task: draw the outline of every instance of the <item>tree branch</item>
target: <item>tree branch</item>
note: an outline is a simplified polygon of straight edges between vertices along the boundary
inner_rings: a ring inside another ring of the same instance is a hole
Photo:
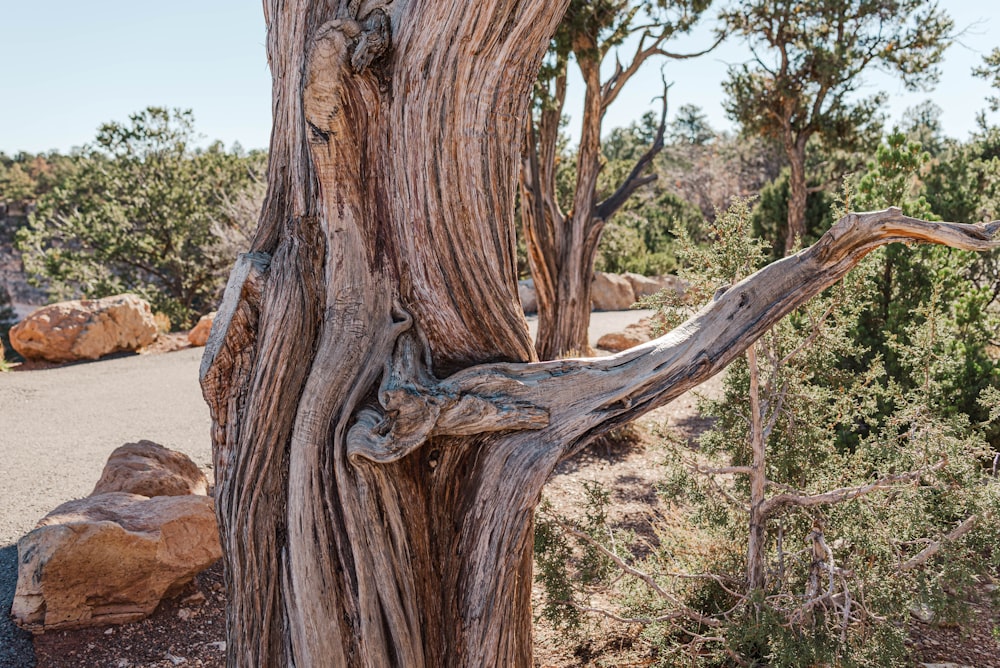
[[[649,46],[645,46],[645,41],[649,33],[644,33],[640,40],[635,53],[627,68],[622,67],[620,61],[616,63],[615,73],[601,86],[601,104],[602,110],[606,110],[615,100],[625,85],[639,69],[646,60],[655,55],[660,55],[677,60],[694,58],[708,53],[715,49],[724,39],[724,35],[719,35],[715,42],[706,49],[695,53],[679,54],[666,51],[660,48],[661,44],[673,34],[673,29],[665,29],[661,34],[657,36]]]
[[[515,381],[517,394],[530,404],[549,408],[550,426],[534,434],[538,446],[558,448],[565,457],[589,443],[591,439],[666,403],[719,372],[781,318],[841,278],[873,249],[892,242],[917,241],[940,244],[966,250],[983,251],[1000,246],[997,236],[1000,221],[977,225],[924,221],[903,215],[897,207],[881,211],[847,214],[811,247],[767,266],[717,296],[689,320],[658,339],[609,357],[520,364],[503,364],[469,368],[455,374],[452,382],[465,382],[484,373],[504,375]]]
[[[781,318],[841,278],[874,248],[897,241],[923,241],[976,252],[1000,247],[1000,221],[977,225],[924,221],[903,215],[898,208],[846,215],[812,246],[762,269],[723,292],[682,325],[662,337],[612,356],[533,363],[497,363],[468,367],[439,382],[408,387],[407,392],[414,398],[443,392],[454,402],[468,393],[493,407],[482,411],[479,432],[512,429],[530,430],[520,437],[534,452],[555,454],[546,466],[573,454],[596,437],[666,403],[718,373]],[[373,430],[376,422],[371,414],[364,421]],[[449,403],[444,411],[458,410],[460,403]],[[850,490],[839,490],[829,494],[851,494]]]
[[[775,508],[784,505],[793,505],[805,507],[838,504],[904,482],[910,482],[918,479],[926,473],[939,470],[946,465],[946,460],[940,460],[934,464],[925,468],[900,474],[886,476],[867,484],[853,487],[835,489],[828,492],[812,495],[789,493],[782,493],[767,499],[761,506],[761,512],[766,515],[773,512]]]
[[[978,521],[978,516],[974,514],[962,522],[954,529],[939,540],[934,542],[899,566],[899,570],[904,571],[912,570],[925,563],[942,549],[945,544],[953,542],[965,535],[975,527]]]
[[[662,108],[660,122],[653,143],[637,161],[626,178],[619,186],[613,194],[595,206],[594,217],[606,221],[619,209],[638,188],[657,179],[657,175],[651,174],[643,176],[642,174],[664,147],[664,139],[667,113],[668,109],[668,92],[670,85],[663,81]]]

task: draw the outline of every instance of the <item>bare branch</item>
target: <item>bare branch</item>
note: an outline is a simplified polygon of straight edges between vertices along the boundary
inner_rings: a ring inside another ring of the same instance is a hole
[[[715,42],[708,48],[695,53],[679,54],[666,51],[659,47],[673,34],[672,30],[665,29],[661,34],[657,35],[649,46],[645,46],[645,40],[649,36],[648,32],[644,33],[628,66],[624,70],[618,62],[615,72],[601,87],[601,102],[602,110],[606,110],[614,101],[626,84],[649,57],[659,55],[678,60],[694,58],[708,53],[715,49],[724,39],[723,35],[718,36]]]
[[[923,221],[903,215],[897,207],[882,211],[847,214],[812,246],[767,266],[716,297],[693,317],[665,336],[609,357],[503,366],[504,372],[523,380],[525,392],[533,396],[531,403],[550,406],[551,425],[558,425],[559,439],[551,441],[553,447],[562,447],[565,456],[586,444],[590,439],[667,402],[716,374],[780,319],[812,297],[839,280],[869,252],[888,243],[914,240],[979,251],[1000,247],[1000,240],[995,237],[1000,221],[982,225]],[[459,373],[477,373],[476,367]]]
[[[932,543],[904,563],[899,566],[901,571],[907,571],[918,567],[925,563],[936,554],[948,543],[954,542],[966,534],[974,528],[978,522],[978,516],[974,514],[969,517],[961,523],[954,529],[937,541]]]
[[[713,475],[743,474],[748,475],[754,471],[751,466],[735,466],[712,468],[701,467],[696,464],[694,466],[696,472],[704,474]]]
[[[783,493],[769,498],[762,506],[762,513],[768,514],[778,507],[785,505],[794,505],[804,507],[838,504],[883,489],[897,485],[904,482],[912,482],[928,472],[939,470],[946,465],[946,460],[942,459],[930,466],[925,468],[900,474],[889,475],[864,485],[846,488],[841,488],[818,494],[808,495],[789,493]]]
[[[897,241],[920,241],[979,251],[1000,247],[1000,239],[995,238],[1000,221],[982,225],[923,221],[903,215],[897,207],[882,211],[847,214],[812,246],[765,267],[717,296],[685,323],[664,336],[613,356],[532,363],[502,363],[471,366],[442,381],[456,396],[467,392],[495,402],[505,419],[494,425],[520,423],[506,411],[528,410],[523,423],[532,430],[521,437],[536,451],[553,452],[554,462],[579,450],[595,437],[664,404],[719,372],[786,314],[843,277],[862,258],[877,247]],[[857,496],[864,493],[853,488],[829,493]],[[796,502],[792,495],[777,496],[771,503]],[[804,506],[820,502],[802,498]],[[547,411],[547,427],[541,424]]]
[[[664,79],[663,83],[662,108],[660,122],[653,143],[636,162],[629,174],[612,195],[595,206],[594,217],[606,221],[618,210],[639,187],[656,180],[657,176],[653,174],[643,176],[642,174],[664,147],[664,139],[668,106],[668,93],[670,85]]]

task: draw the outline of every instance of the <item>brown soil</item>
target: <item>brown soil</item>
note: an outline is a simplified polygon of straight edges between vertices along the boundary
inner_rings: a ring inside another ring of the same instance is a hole
[[[36,636],[34,642],[38,668],[77,668],[81,667],[124,668],[223,667],[225,663],[225,600],[221,560],[199,575],[174,598],[162,602],[151,617],[136,623],[71,631],[55,631]]]

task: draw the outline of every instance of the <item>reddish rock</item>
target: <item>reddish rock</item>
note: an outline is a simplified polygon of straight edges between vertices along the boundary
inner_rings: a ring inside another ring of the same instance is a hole
[[[204,346],[208,339],[216,313],[217,312],[213,312],[200,318],[196,325],[188,334],[188,340],[191,345],[197,347]]]
[[[10,330],[10,341],[15,350],[27,359],[42,359],[54,362],[66,362],[98,358],[118,351],[133,351],[151,344],[157,338],[157,329],[149,304],[132,293],[93,300],[75,300],[54,304],[37,309]]]
[[[119,492],[141,495],[147,497],[191,495],[207,495],[208,483],[206,477],[192,460],[182,453],[174,451],[147,440],[136,443],[128,443],[114,450],[107,461],[101,476],[91,495]]]
[[[19,627],[35,632],[135,621],[150,615],[162,598],[169,596],[222,556],[211,497],[194,495],[146,497],[117,491],[68,502],[55,509],[18,543],[18,579],[11,613]]]
[[[613,352],[618,352],[652,340],[653,336],[651,319],[647,318],[627,326],[624,331],[606,334],[597,341],[597,348]]]
[[[680,293],[684,292],[684,282],[676,276],[672,275],[654,276],[650,277],[632,273],[625,273],[621,276],[626,279],[630,284],[637,299],[655,294],[663,290],[669,289]]]
[[[595,272],[591,290],[591,305],[593,310],[604,311],[627,310],[636,302],[636,296],[632,287],[628,280],[619,275],[601,272]]]

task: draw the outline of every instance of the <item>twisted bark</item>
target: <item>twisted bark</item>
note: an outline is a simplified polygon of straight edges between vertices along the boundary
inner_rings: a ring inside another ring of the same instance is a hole
[[[919,223],[894,211],[856,216],[836,227],[817,245],[735,286],[681,328],[650,344],[610,358],[536,363],[516,293],[513,221],[515,171],[535,72],[566,1],[486,0],[480,2],[267,0],[268,52],[274,76],[274,120],[268,194],[252,249],[235,267],[201,367],[202,387],[213,418],[217,510],[228,575],[228,663],[232,666],[530,666],[532,515],[543,483],[556,464],[596,435],[667,401],[720,369],[779,317],[836,279],[877,243],[912,237],[967,247],[991,246],[984,227]]]

